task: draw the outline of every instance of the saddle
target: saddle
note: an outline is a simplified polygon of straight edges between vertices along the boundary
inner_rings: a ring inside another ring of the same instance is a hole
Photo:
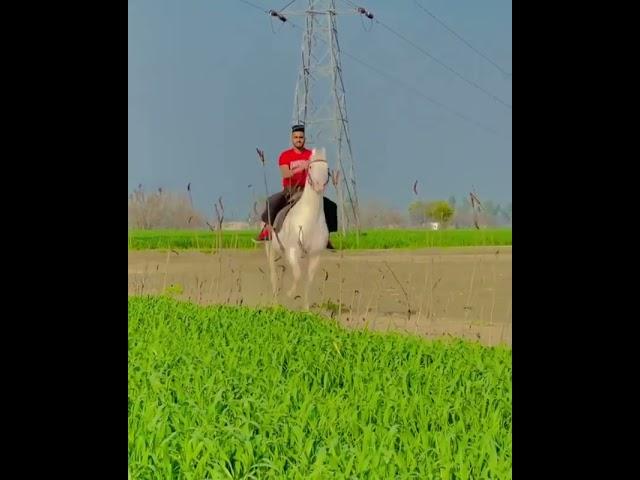
[[[275,232],[279,234],[282,227],[287,214],[294,205],[298,202],[302,195],[303,191],[301,190],[295,190],[290,196],[287,205],[280,210],[277,214],[274,220],[273,224],[273,228]]]

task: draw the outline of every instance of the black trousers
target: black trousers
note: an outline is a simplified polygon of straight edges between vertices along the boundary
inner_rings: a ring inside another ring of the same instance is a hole
[[[293,191],[286,189],[270,196],[268,200],[268,211],[266,208],[261,217],[262,221],[269,224],[269,219],[268,215],[270,214],[272,222],[274,220],[278,212],[284,208],[290,200]],[[336,232],[338,228],[337,204],[324,196],[323,198],[323,206],[325,217],[329,232]]]

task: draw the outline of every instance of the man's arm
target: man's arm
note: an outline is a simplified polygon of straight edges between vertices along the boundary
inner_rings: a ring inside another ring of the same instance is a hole
[[[289,165],[282,165],[278,166],[280,167],[281,174],[283,178],[289,178],[296,174],[297,173],[304,170],[308,167],[309,161],[304,161],[304,164],[302,164],[292,169],[290,169]]]

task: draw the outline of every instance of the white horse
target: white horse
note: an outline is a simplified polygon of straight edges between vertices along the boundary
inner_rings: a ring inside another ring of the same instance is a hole
[[[303,259],[307,264],[307,275],[304,293],[304,309],[309,310],[309,290],[319,263],[321,251],[325,250],[328,242],[329,234],[324,212],[323,203],[324,194],[329,178],[329,169],[324,149],[317,150],[313,149],[308,168],[307,180],[302,195],[298,201],[288,212],[279,233],[274,232],[270,241],[265,242],[267,256],[269,264],[273,293],[275,298],[278,290],[277,286],[276,257],[280,254],[285,257],[292,271],[293,277],[293,282],[287,293],[291,298],[295,292],[302,273]]]

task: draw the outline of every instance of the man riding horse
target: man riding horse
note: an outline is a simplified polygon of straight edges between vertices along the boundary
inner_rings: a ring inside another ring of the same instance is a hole
[[[269,197],[267,207],[261,217],[265,225],[258,237],[258,241],[268,240],[271,228],[277,214],[289,203],[295,201],[296,195],[304,189],[307,179],[308,166],[312,151],[305,148],[305,129],[303,125],[293,125],[292,130],[292,148],[281,152],[279,159],[279,165],[282,178],[283,190]],[[336,232],[338,225],[336,203],[323,196],[323,207],[326,221],[329,232]],[[334,249],[329,239],[327,249]]]

